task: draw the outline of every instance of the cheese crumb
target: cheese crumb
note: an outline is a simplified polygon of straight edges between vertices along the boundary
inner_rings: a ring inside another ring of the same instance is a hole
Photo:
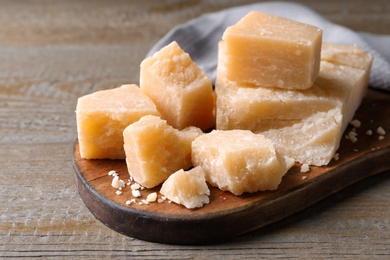
[[[154,193],[150,193],[147,197],[146,200],[149,202],[155,202],[157,199],[157,194],[156,192],[152,192]]]
[[[116,193],[117,195],[121,195],[122,193],[122,191],[121,190],[117,190]]]
[[[348,139],[352,142],[357,142],[357,133],[353,131],[350,131],[347,136],[347,140]]]
[[[159,203],[163,203],[164,200],[160,198],[156,201]]]
[[[306,180],[307,178],[307,176],[302,176],[302,180]]]
[[[382,136],[386,134],[386,133],[383,127],[382,128],[381,126],[377,128],[376,132],[380,135],[382,135]]]
[[[373,132],[371,131],[373,130],[367,130],[366,132],[366,136],[367,135],[371,136]]]
[[[384,140],[386,138],[382,135],[381,134],[378,138],[378,140]]]
[[[357,128],[359,128],[361,126],[361,122],[359,120],[355,119],[356,120],[352,120],[350,123],[351,125]]]
[[[133,190],[137,190],[141,188],[140,184],[136,183],[133,184],[129,187]]]
[[[132,190],[132,195],[135,197],[141,197],[141,194],[139,190]]]
[[[118,175],[116,175],[113,179],[111,185],[113,187],[117,189],[121,187],[123,187],[121,188],[125,187],[125,182],[122,180],[120,180]]]
[[[135,204],[136,202],[136,200],[134,199],[130,199],[132,200],[128,200],[124,203],[127,205]]]
[[[115,176],[113,175],[117,174],[115,170],[112,170],[108,172],[109,177],[110,176]]]
[[[308,164],[302,164],[301,168],[301,172],[306,172],[310,171],[310,168]]]
[[[143,198],[142,203],[148,205],[149,203],[150,202],[145,199],[144,200]]]
[[[339,153],[335,153],[334,157],[332,158],[337,161],[338,159],[339,161]]]

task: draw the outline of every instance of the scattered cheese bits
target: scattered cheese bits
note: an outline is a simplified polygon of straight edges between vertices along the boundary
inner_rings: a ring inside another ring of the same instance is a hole
[[[160,193],[170,200],[178,204],[184,205],[186,208],[190,209],[202,207],[204,204],[208,204],[210,201],[208,196],[210,195],[210,191],[206,183],[204,170],[200,167],[196,167],[188,171],[180,170],[172,174],[163,184],[161,188]]]
[[[117,195],[121,195],[122,193],[122,191],[118,190],[116,192]]]
[[[111,184],[111,186],[117,189],[123,187],[125,187],[125,183],[124,181],[119,179],[119,176],[115,176],[112,181]]]
[[[147,197],[146,200],[149,202],[155,202],[157,199],[157,194],[156,192],[152,192],[154,193],[150,193]]]
[[[381,134],[378,138],[378,140],[384,140],[386,138],[382,135]]]
[[[339,153],[335,153],[334,157],[332,158],[337,161],[339,160]]]
[[[114,170],[112,170],[108,172],[109,177],[110,176],[114,176],[117,175],[116,171]]]
[[[379,126],[381,127],[376,128],[378,129],[376,130],[377,134],[381,135],[385,135],[386,133],[386,132],[383,127]]]
[[[373,134],[372,130],[368,130],[366,131],[366,135],[372,136],[371,135]]]
[[[361,126],[361,122],[359,120],[355,119],[356,120],[352,120],[350,123],[351,125],[357,128],[359,128]]]
[[[141,185],[137,183],[135,183],[130,186],[131,190],[137,190],[141,188]]]
[[[137,198],[137,197],[141,197],[141,194],[139,190],[132,190],[132,195]]]
[[[306,172],[310,171],[310,168],[308,164],[302,164],[301,167],[301,172]]]
[[[350,131],[347,136],[347,140],[348,139],[352,142],[357,142],[357,135],[359,135],[355,132],[353,131]]]

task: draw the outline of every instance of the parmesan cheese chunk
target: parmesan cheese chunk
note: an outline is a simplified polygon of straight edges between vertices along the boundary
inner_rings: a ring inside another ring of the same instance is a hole
[[[169,124],[178,129],[183,129],[189,126],[196,126],[203,130],[207,130],[215,126],[215,116],[214,112],[215,102],[211,80],[195,63],[188,54],[184,52],[175,41],[158,51],[151,57],[147,58],[141,63],[140,78],[140,86],[143,92],[149,96],[155,103],[162,116]]]
[[[227,76],[230,80],[242,83],[265,87],[277,87],[285,89],[306,89],[312,86],[318,74],[320,65],[320,55],[322,40],[322,30],[314,26],[265,13],[253,11],[245,16],[236,24],[227,28],[224,33],[222,38],[226,45],[226,54],[228,57],[226,65],[227,72]]]
[[[190,209],[202,207],[204,204],[208,204],[210,200],[208,196],[210,195],[210,191],[206,183],[204,170],[200,167],[196,167],[188,171],[180,170],[174,173],[164,182],[160,191],[166,198],[178,204],[181,204]]]
[[[160,115],[151,99],[143,93],[137,85],[124,85],[118,88],[99,91],[93,93],[79,98],[77,103],[76,112],[78,138],[80,149],[80,157],[87,159],[102,159],[106,158],[113,159],[125,159],[125,153],[123,147],[123,130],[130,124],[139,120],[142,116],[149,115]]]
[[[137,122],[130,125],[123,131],[124,141],[124,147],[126,154],[126,161],[128,170],[131,177],[133,177],[134,181],[147,188],[152,188],[162,183],[174,172],[180,169],[187,169],[192,167],[191,156],[191,144],[194,139],[203,133],[199,128],[190,127],[180,131],[167,124],[167,122],[156,116],[145,116]]]
[[[293,158],[301,163],[320,166],[328,164],[338,147],[343,132],[348,124],[352,119],[366,92],[371,64],[371,60],[367,60],[367,64],[362,65],[365,69],[360,69],[353,66],[341,65],[337,63],[331,63],[325,60],[321,61],[321,69],[318,77],[311,88],[304,90],[290,90],[263,88],[264,87],[251,88],[228,79],[224,61],[229,58],[224,51],[224,43],[220,45],[216,84],[217,102],[217,129],[247,129],[257,133],[261,133],[273,141],[277,150],[285,156]],[[350,63],[352,64],[356,61],[351,58]],[[333,52],[337,52],[340,48],[335,48]],[[354,47],[351,52],[356,52]]]
[[[192,159],[194,166],[200,166],[205,170],[207,182],[221,190],[228,191],[236,195],[240,195],[245,192],[252,192],[268,190],[275,190],[281,182],[283,176],[294,165],[294,160],[281,156],[275,149],[271,141],[260,134],[254,134],[247,130],[232,130],[228,131],[214,130],[213,131],[198,137],[192,144]]]

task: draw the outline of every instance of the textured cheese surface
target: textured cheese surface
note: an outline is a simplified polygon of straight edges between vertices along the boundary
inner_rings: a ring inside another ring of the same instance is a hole
[[[123,147],[123,130],[130,124],[139,120],[142,116],[149,115],[160,115],[151,99],[141,92],[138,86],[134,85],[123,85],[122,87],[107,90],[99,91],[93,93],[79,98],[77,103],[76,112],[78,139],[80,147],[80,157],[87,159],[101,159],[105,158],[116,159],[124,159],[125,155]]]
[[[173,173],[180,169],[188,169],[192,167],[191,156],[191,142],[202,133],[201,129],[194,127],[189,127],[181,131],[174,128],[166,123],[168,122],[156,116],[145,116],[135,123],[130,125],[123,131],[124,141],[124,147],[126,154],[126,162],[129,173],[134,179],[138,183],[147,188],[152,188],[162,183]]]
[[[143,92],[149,96],[155,103],[162,116],[168,123],[176,128],[181,129],[190,126],[195,126],[205,130],[209,129],[215,126],[214,104],[214,99],[211,80],[195,63],[190,57],[189,54],[184,52],[176,42],[172,42],[157,52],[151,57],[147,58],[141,63],[140,78],[140,86]]]
[[[275,147],[284,155],[293,158],[302,163],[321,166],[329,163],[337,149],[343,133],[347,125],[352,119],[366,92],[372,59],[368,59],[370,56],[352,46],[326,45],[327,57],[344,57],[339,59],[334,58],[334,63],[329,62],[330,58],[321,61],[321,70],[313,86],[305,90],[288,90],[264,88],[251,88],[228,79],[223,61],[229,57],[223,53],[223,44],[221,44],[216,84],[217,102],[217,129],[233,129],[237,128],[251,130],[265,135],[275,143]],[[359,65],[362,69],[355,65],[361,61],[365,61]],[[344,54],[350,50],[351,56]]]
[[[204,169],[198,166],[188,171],[185,171],[182,169],[170,175],[168,179],[164,182],[161,188],[160,193],[164,195],[168,199],[178,204],[184,205],[185,207],[190,209],[202,207],[205,204],[209,204],[210,200],[209,198],[210,192],[206,182]]]
[[[251,11],[236,24],[227,28],[224,33],[222,38],[226,46],[226,54],[228,57],[226,66],[227,70],[227,77],[233,81],[265,87],[277,87],[285,89],[306,89],[311,87],[319,71],[320,56],[322,40],[322,30],[317,27],[261,12]]]
[[[192,143],[192,159],[194,166],[200,166],[206,171],[206,180],[212,185],[222,190],[231,192],[236,195],[240,195],[245,192],[252,192],[268,190],[275,190],[280,183],[283,176],[294,164],[293,160],[282,156],[276,151],[271,141],[260,134],[255,134],[247,130],[231,130],[227,131],[217,130],[211,132],[200,136]]]

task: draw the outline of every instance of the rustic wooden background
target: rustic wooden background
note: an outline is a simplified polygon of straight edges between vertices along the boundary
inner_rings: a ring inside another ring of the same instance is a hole
[[[390,258],[390,186],[389,171],[358,183],[289,218],[263,229],[212,246],[178,246],[150,243],[121,235],[107,228],[93,217],[84,205],[77,192],[72,175],[72,145],[76,136],[75,105],[79,96],[98,90],[118,86],[124,83],[137,83],[140,62],[153,44],[173,27],[205,13],[256,1],[245,0],[205,1],[156,0],[146,1],[87,1],[29,0],[24,1],[0,0],[0,234],[0,257],[44,257],[103,258],[124,257],[136,259],[200,259],[211,258],[228,259],[266,257],[297,258],[366,258],[371,257]],[[311,1],[300,1],[331,20],[355,30],[390,35],[390,4],[388,0],[354,1],[343,0]]]

